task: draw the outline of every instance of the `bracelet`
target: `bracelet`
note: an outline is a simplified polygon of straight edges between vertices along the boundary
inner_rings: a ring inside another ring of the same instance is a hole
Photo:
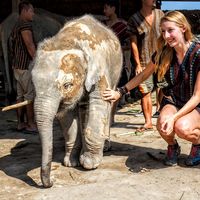
[[[127,93],[128,91],[126,87],[124,85],[123,87],[117,88],[117,92],[119,93],[121,97]]]

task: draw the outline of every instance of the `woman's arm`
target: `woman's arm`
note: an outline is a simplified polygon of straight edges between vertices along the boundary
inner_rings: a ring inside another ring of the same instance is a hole
[[[151,60],[150,62],[142,72],[136,76],[131,79],[125,86],[126,90],[130,91],[131,90],[136,87],[150,76],[155,70],[155,66],[156,66]],[[115,91],[108,88],[103,92],[104,101],[105,100],[107,100],[115,102],[116,101],[121,97],[121,95],[119,91]]]
[[[133,89],[143,82],[144,81],[152,74],[153,74],[155,70],[155,66],[156,66],[151,60],[149,64],[147,64],[147,65],[143,71],[136,76],[131,79],[125,86],[128,91],[132,90]]]

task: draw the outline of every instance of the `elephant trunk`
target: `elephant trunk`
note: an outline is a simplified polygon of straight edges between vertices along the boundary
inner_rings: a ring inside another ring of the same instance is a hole
[[[44,187],[48,188],[52,186],[53,184],[50,179],[50,174],[52,157],[53,139],[53,122],[59,106],[60,100],[55,98],[52,98],[44,99],[44,97],[36,97],[34,104],[34,108],[35,112],[36,120],[40,136],[42,147],[42,158],[41,175],[41,179]]]

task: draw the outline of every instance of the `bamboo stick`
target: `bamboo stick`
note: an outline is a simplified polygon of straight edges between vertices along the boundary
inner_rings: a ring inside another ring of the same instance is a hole
[[[2,109],[3,112],[6,111],[13,109],[17,109],[17,108],[25,106],[33,102],[30,100],[25,100],[25,101],[18,103],[12,105],[6,106]]]

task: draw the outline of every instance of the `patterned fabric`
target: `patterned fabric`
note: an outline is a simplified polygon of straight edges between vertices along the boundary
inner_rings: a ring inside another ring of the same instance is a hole
[[[31,60],[32,59],[26,47],[21,34],[22,31],[29,30],[32,32],[32,27],[30,22],[23,22],[19,20],[18,21],[13,30],[10,36],[9,41],[9,48],[11,52],[12,56],[11,55],[13,69],[14,68],[23,70],[27,70]]]
[[[163,13],[162,11],[158,9],[155,9],[153,10],[154,14],[154,18],[152,26],[146,21],[144,17],[140,12],[141,11],[136,12],[135,14],[131,16],[128,22],[128,25],[127,30],[130,35],[136,35],[137,37],[137,44],[139,52],[141,66],[144,67],[148,64],[151,59],[152,54],[155,52],[156,48],[156,41],[160,34],[160,31],[159,26],[160,20],[163,15]]]
[[[127,41],[129,37],[127,33],[127,25],[125,21],[121,20],[117,22],[110,27],[116,35],[120,41],[120,42],[122,46],[127,45]]]
[[[168,71],[166,72],[165,77],[166,80],[169,84],[167,88],[163,88],[163,93],[168,96],[171,96],[175,105],[178,107],[180,107],[184,106],[186,102],[190,99],[193,93],[196,80],[198,72],[200,71],[200,42],[194,41],[193,41],[188,50],[185,56],[181,65],[178,62],[175,52],[172,61],[171,65]],[[200,104],[197,106],[200,107]]]

